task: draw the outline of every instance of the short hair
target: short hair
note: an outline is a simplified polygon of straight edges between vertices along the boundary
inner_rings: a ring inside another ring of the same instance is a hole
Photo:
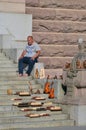
[[[29,38],[33,39],[33,36],[27,36],[27,40]]]

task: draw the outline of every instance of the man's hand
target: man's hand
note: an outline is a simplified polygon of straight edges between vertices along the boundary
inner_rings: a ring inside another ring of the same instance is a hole
[[[35,55],[32,57],[30,58],[33,60],[39,56],[41,52],[39,51],[37,51]]]

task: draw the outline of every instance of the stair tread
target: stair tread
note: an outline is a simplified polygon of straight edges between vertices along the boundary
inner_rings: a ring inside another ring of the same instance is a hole
[[[28,9],[37,10],[38,9],[43,11],[44,10],[48,10],[46,11],[53,10],[51,11],[55,10],[59,11],[57,10],[62,11],[80,11],[78,12],[82,11],[83,12],[84,10],[84,13],[86,9],[80,9],[82,10],[78,9],[74,9],[68,8],[69,9],[65,8],[51,8],[47,7],[49,8],[43,7],[44,8],[40,7],[32,7],[28,6],[30,7],[27,6],[24,8]]]

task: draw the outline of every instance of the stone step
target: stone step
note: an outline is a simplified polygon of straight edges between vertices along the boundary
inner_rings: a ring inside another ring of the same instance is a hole
[[[57,57],[53,56],[55,57],[49,57],[45,56],[47,57],[39,57],[39,62],[45,63],[44,64],[46,69],[50,68],[48,69],[52,68],[55,69],[56,68],[60,68],[64,67],[64,66],[67,61],[70,62],[71,62],[71,61],[73,57],[69,57],[65,56],[64,57],[60,56],[59,58],[59,56]],[[14,68],[10,68],[6,69],[7,68],[3,69],[0,69],[0,71],[2,74],[0,75],[7,75],[5,74],[10,75],[10,73],[15,73],[16,76],[17,74],[16,70],[18,69]]]
[[[0,95],[0,103],[3,103],[0,105],[5,105],[3,106],[9,105],[10,101],[12,106],[13,101],[14,102],[23,102],[21,101],[27,102],[29,99],[30,101],[33,96],[33,94],[31,98],[31,96],[21,96],[13,94],[12,95],[2,94],[4,95]],[[11,99],[16,99],[17,98],[21,98],[23,100],[16,100],[18,101],[14,100]],[[38,94],[34,95],[34,96],[38,96],[36,95]],[[47,96],[46,94],[45,96]],[[17,90],[16,89],[16,91],[17,91]],[[8,104],[7,105],[7,103],[8,103]]]
[[[7,57],[3,56],[0,55],[0,61],[8,60]]]
[[[66,62],[72,62],[70,61],[74,58],[72,57],[40,57],[39,60],[40,62],[44,63],[46,69],[53,69],[51,68],[55,69],[59,68],[63,68]]]
[[[4,117],[0,118],[0,124],[3,123],[19,123],[19,122],[23,123],[27,123],[30,122],[28,123],[35,122],[33,123],[38,122],[40,122],[41,119],[41,123],[43,121],[48,121],[46,122],[51,121],[54,119],[54,121],[63,120],[68,119],[68,115],[64,114],[59,114],[61,115],[57,114],[59,115],[51,115],[51,114],[50,112],[50,116],[45,118],[46,117],[41,117],[36,119],[32,119],[28,117],[29,118],[24,117],[25,113],[23,113],[22,117],[21,115],[19,116],[20,115],[13,117],[6,117],[8,118]],[[42,111],[42,113],[43,113],[43,112]]]
[[[25,84],[28,85],[28,82],[23,80],[24,81],[20,80],[21,81],[17,80],[18,81],[14,80],[16,81],[9,80],[11,81],[8,80],[4,80],[6,81],[0,81],[0,85],[2,86],[3,85],[22,85],[20,84],[25,85]],[[32,80],[27,80],[31,82],[32,85],[37,85],[35,81],[33,80],[31,81]]]
[[[4,85],[0,85],[0,88],[1,90],[14,89],[18,90],[23,89],[28,89],[29,84],[28,84],[27,80],[25,84],[16,84],[18,85],[14,84],[10,84],[6,85],[8,84]],[[35,88],[41,88],[42,86],[42,85],[38,83],[32,82],[32,86],[33,90]]]
[[[0,61],[0,64],[9,64],[13,62],[11,61],[7,59],[7,60]]]
[[[4,53],[0,52],[0,56],[2,57],[5,56]]]
[[[0,120],[2,117],[2,119],[6,117],[6,118],[17,117],[17,118],[21,116],[23,116],[28,113],[30,112],[23,112],[19,109],[20,110],[7,111],[8,112],[4,111],[5,112],[1,111],[0,112]],[[55,116],[56,115],[58,119],[58,115],[60,118],[60,115],[63,116],[61,115],[66,116],[67,119],[69,115],[61,113],[63,112],[61,111],[53,112],[49,112],[48,110],[48,114],[49,113],[53,116],[54,115]],[[33,111],[31,112],[37,113],[37,111]],[[43,112],[42,110],[41,112]],[[45,112],[47,112],[46,110]],[[33,118],[33,120],[34,120],[34,119]]]
[[[4,90],[2,91],[9,89],[16,90],[14,89],[19,90],[24,89],[22,90],[30,88],[29,87],[28,81],[27,84],[19,84],[15,85],[17,84],[8,85],[10,84],[6,85],[0,85],[0,90]],[[33,89],[37,88],[41,88],[42,87],[41,84],[37,83],[32,83],[32,87]]]
[[[1,105],[0,107],[0,111],[4,111],[2,112],[7,111],[11,111],[18,110],[16,106],[8,105]]]
[[[80,37],[84,39],[85,42],[86,40],[86,34],[82,33],[54,33],[50,32],[52,33],[48,32],[33,32],[33,36],[35,40],[36,38],[36,42],[37,40],[39,44],[43,44],[47,45],[45,44],[54,45],[77,45],[78,41],[78,40]]]
[[[16,77],[14,76],[18,77],[18,73],[15,71],[8,71],[10,72],[6,71],[2,71],[0,74],[0,78],[2,76],[7,76],[5,77],[10,76]]]
[[[42,8],[36,7],[34,8],[30,7],[26,7],[26,14],[32,14],[33,15],[33,19],[42,20],[40,19],[47,20],[60,20],[60,21],[64,20],[67,21],[65,20],[74,21],[78,21],[85,22],[85,17],[84,17],[86,13],[85,14],[85,10],[73,9],[68,9],[54,8]]]
[[[63,69],[61,68],[56,69],[58,68],[55,69],[51,69],[47,68],[49,69],[45,69],[45,76],[47,77],[49,74],[52,79],[56,74],[57,78],[61,77],[59,76],[63,74]]]
[[[29,91],[29,87],[27,86],[26,88],[26,85],[23,89],[22,87],[20,88],[15,87],[17,88],[11,88],[9,87],[8,89],[4,88],[5,89],[0,89],[0,95],[7,94],[7,90],[10,89],[11,89],[13,94],[15,94],[17,92],[24,91],[28,92]],[[31,87],[33,87],[33,91],[37,91],[37,89],[40,89],[41,94],[43,91],[43,89],[42,89],[40,84],[36,84]]]
[[[12,129],[17,130],[19,128],[24,128],[22,129],[27,128],[40,128],[38,127],[42,128],[49,127],[64,126],[74,126],[74,121],[73,120],[69,120],[67,119],[65,120],[52,121],[44,122],[46,121],[42,122],[44,121],[36,122],[32,123],[34,122],[28,123],[30,122],[25,123],[24,121],[24,123],[20,122],[21,123],[17,122],[19,123],[7,123],[3,125],[1,122],[0,127],[2,129]]]
[[[3,89],[18,89],[16,90],[24,89],[28,89],[29,84],[26,82],[26,84],[19,84],[15,85],[17,84],[7,85],[8,84],[4,85],[0,85],[0,88]],[[36,87],[40,88],[42,86],[38,83],[32,83],[32,87],[35,88]]]
[[[11,64],[6,64],[0,63],[0,69],[2,67],[3,68],[7,68],[5,67],[11,68],[9,67],[14,68],[12,67],[17,68],[18,68],[18,65],[17,64],[9,63]]]
[[[53,0],[46,0],[48,1],[44,0],[35,0],[37,1],[28,0],[30,1],[26,0],[26,6],[29,7],[30,6],[31,8],[31,6],[35,8],[35,7],[46,8],[61,8],[74,9],[86,9],[86,1],[84,0],[80,1],[76,0],[77,1],[71,0],[73,1],[65,0],[60,1],[62,0],[57,0],[51,1]]]
[[[4,72],[8,71],[7,72],[15,71],[16,73],[17,67],[0,67],[0,72],[6,71]],[[3,62],[3,64],[4,64],[4,63]]]
[[[23,78],[23,77],[21,78],[21,77],[18,77],[18,73],[15,72],[9,72],[9,73],[8,72],[2,72],[0,73],[0,80],[2,80],[3,78],[8,79],[9,78],[10,79],[10,76],[12,80],[17,80],[18,78],[19,80],[23,80],[24,79],[27,80],[28,79],[28,77],[27,78]],[[49,74],[51,77],[54,77],[55,75],[57,75],[57,77],[59,77],[59,75],[62,75],[63,71],[62,68],[55,68],[55,69],[53,68],[52,69],[49,69],[49,68],[48,69],[45,69],[45,77],[47,77]],[[23,78],[23,79],[22,79]]]
[[[43,57],[50,56],[52,59],[52,57],[56,57],[60,56],[63,57],[61,56],[65,57],[68,56],[73,57],[78,51],[78,46],[76,45],[53,45],[55,46],[51,45],[42,45],[44,44],[40,45],[41,49],[41,54],[39,55]],[[48,48],[48,49],[47,50],[47,48]]]
[[[86,24],[85,22],[76,22],[72,21],[74,22],[70,21],[63,21],[53,20],[55,21],[51,20],[33,20],[33,32],[54,32],[61,33],[59,32],[64,33],[86,33],[85,29],[86,30],[85,28]]]
[[[16,81],[15,80],[17,81],[18,79],[19,81],[23,80],[27,81],[25,80],[29,81],[27,80],[32,80],[33,79],[32,76],[26,77],[19,77],[15,75],[16,76],[4,75],[5,76],[0,75],[0,81],[3,80],[10,80],[8,81],[12,80]]]

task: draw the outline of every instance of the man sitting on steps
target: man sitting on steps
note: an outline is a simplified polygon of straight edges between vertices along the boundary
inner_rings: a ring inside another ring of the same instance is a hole
[[[37,45],[39,44],[35,42],[32,36],[28,36],[27,38],[27,42],[28,42],[20,57],[19,56],[18,65],[18,70],[20,78],[22,76],[29,76],[30,75],[34,65],[36,63],[39,56],[41,52],[41,49],[39,45]],[[27,64],[28,65],[28,69],[26,73],[27,74],[23,74],[24,64]]]

